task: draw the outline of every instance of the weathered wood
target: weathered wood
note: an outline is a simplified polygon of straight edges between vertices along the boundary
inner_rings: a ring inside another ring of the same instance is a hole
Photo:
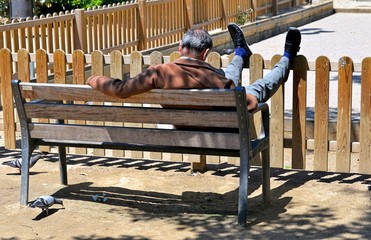
[[[163,63],[163,56],[161,52],[155,51],[150,54],[150,66],[158,65]],[[148,159],[162,159],[162,153],[158,152],[143,152],[143,156]],[[157,127],[157,122],[152,122],[155,124],[143,124],[143,127]],[[156,105],[147,105],[150,107]],[[163,121],[158,121],[161,122]],[[145,106],[147,106],[146,104]]]
[[[367,57],[362,62],[362,68],[361,95],[361,105],[360,128],[360,151],[359,168],[359,172],[366,174],[371,174],[371,130],[370,132],[371,126],[371,57]]]
[[[92,75],[95,76],[103,76],[104,74],[104,57],[102,52],[100,51],[93,51],[92,54],[93,62],[91,68],[92,66]],[[99,156],[104,156],[105,154],[105,150],[103,149],[93,149],[93,154]],[[91,122],[86,122],[87,124],[100,125],[104,125],[104,123],[102,122],[97,122],[93,119],[88,121],[90,121]],[[93,104],[98,105],[102,105],[105,103],[101,102],[93,102]],[[109,124],[110,123],[106,124],[109,125]],[[87,120],[89,119],[84,119]]]
[[[29,124],[31,138],[36,138],[58,140],[66,140],[78,142],[118,142],[125,142],[131,144],[143,144],[163,146],[197,147],[204,148],[235,149],[239,149],[239,143],[236,137],[239,133],[190,131],[164,130],[129,127],[120,127],[100,126],[100,127],[85,125],[81,126],[77,125],[36,124]]]
[[[32,99],[42,99],[65,100],[73,101],[79,100],[83,102],[89,101],[100,102],[105,102],[146,103],[150,102],[156,104],[172,105],[176,106],[185,104],[195,106],[211,106],[215,105],[214,99],[210,99],[210,95],[219,98],[223,98],[223,102],[219,104],[223,107],[229,107],[233,106],[233,98],[229,93],[230,90],[222,90],[215,93],[209,89],[197,90],[195,94],[191,91],[178,89],[161,91],[162,90],[151,90],[149,95],[148,92],[122,99],[114,97],[110,97],[100,92],[93,90],[90,86],[86,85],[85,86],[73,84],[52,84],[54,85],[46,84],[47,85],[42,84],[32,85],[22,84],[22,90],[25,97]]]
[[[314,125],[315,123],[314,136],[314,170],[324,171],[328,171],[328,154],[329,146],[328,142],[329,116],[329,92],[330,70],[330,62],[327,57],[321,56],[316,61],[315,98],[315,118]]]
[[[283,130],[284,108],[284,85],[281,85],[275,94],[271,99],[271,119],[270,136],[271,136],[270,140],[271,148],[270,147],[271,165],[273,167],[278,167],[282,168],[284,164],[284,150],[283,146],[284,140]],[[280,55],[273,56],[271,61],[272,63],[272,69],[275,64],[281,59]]]
[[[292,142],[292,168],[299,169],[304,169],[306,166],[306,117],[307,77],[307,61],[305,57],[300,55],[294,59],[293,68],[294,66],[293,77],[293,109],[292,138],[296,140]]]
[[[61,180],[63,184],[67,184],[67,172],[65,147],[76,147],[123,149],[129,151],[139,151],[183,153],[188,156],[201,155],[200,164],[191,164],[205,166],[206,155],[240,156],[240,183],[238,217],[240,224],[244,224],[247,217],[247,199],[249,158],[265,150],[264,164],[269,165],[269,110],[267,104],[260,104],[258,111],[263,111],[265,121],[264,126],[266,135],[251,141],[248,133],[251,116],[246,110],[246,93],[244,88],[240,87],[233,90],[211,89],[207,91],[199,90],[156,90],[147,92],[147,96],[163,92],[159,104],[168,103],[167,92],[181,93],[187,98],[193,98],[189,95],[207,95],[214,100],[215,109],[196,109],[186,101],[179,101],[180,108],[162,108],[152,104],[149,100],[154,98],[149,97],[138,106],[119,106],[80,104],[75,104],[80,96],[74,94],[73,105],[63,98],[53,102],[54,97],[72,96],[65,93],[70,89],[82,88],[86,90],[87,85],[76,85],[71,88],[66,84],[20,83],[14,80],[12,83],[17,109],[20,115],[22,129],[22,141],[23,149],[29,149],[22,157],[26,169],[29,157],[35,147],[42,145],[51,146],[57,146],[60,154],[60,166]],[[34,97],[39,94],[32,94],[37,88],[40,93],[43,87],[49,89],[57,89],[63,94],[49,95],[50,99],[28,100],[27,95]],[[26,205],[28,198],[28,171],[22,171],[21,192],[21,203]],[[263,171],[263,198],[269,201],[269,166],[264,166]],[[221,93],[225,96],[229,95],[235,98],[234,108],[216,108],[220,105],[224,105],[224,100],[211,95]],[[108,121],[123,121],[134,124],[130,126],[108,126],[104,123]],[[45,117],[59,120],[41,123],[32,121],[38,116]],[[155,124],[169,124],[176,125],[176,129],[168,129],[159,127]],[[94,125],[86,125],[84,121],[95,120]],[[63,120],[71,118],[76,121],[72,124]],[[90,90],[91,97],[95,96],[96,91]],[[104,102],[111,100],[110,96],[105,96]],[[115,98],[119,102],[125,99]],[[228,127],[220,127],[219,123]]]
[[[30,57],[28,51],[27,51],[24,49],[20,49],[17,54],[18,54],[18,76],[19,80],[26,82],[29,82],[30,80]]]
[[[4,144],[6,149],[12,149],[16,148],[16,144],[15,139],[16,141],[15,132],[16,126],[15,122],[14,113],[13,100],[10,82],[12,77],[12,72],[11,55],[9,49],[0,49],[0,72],[1,88],[2,92],[1,96],[2,98],[1,100],[3,109],[4,131]]]
[[[123,67],[122,67],[124,62],[123,59],[121,52],[117,50],[111,52],[110,72],[110,76],[113,78],[119,79],[123,79],[124,76]],[[119,157],[123,157],[124,155],[124,151],[122,150],[113,150],[113,156]],[[124,126],[124,123],[122,122],[119,123],[115,122],[111,122],[111,125],[114,126]],[[120,103],[112,103],[112,105],[117,106],[122,106],[122,104]]]
[[[136,51],[135,51],[130,54],[131,63],[130,64],[130,77],[133,77],[139,74],[143,71],[143,64],[142,55],[140,52]],[[125,156],[127,156],[133,158],[143,158],[143,152],[139,151],[125,151]],[[140,123],[126,123],[128,122],[124,123],[124,126],[133,127],[142,127],[142,124]],[[143,106],[140,104],[128,104],[126,105],[133,106],[139,106],[137,107]]]
[[[73,71],[73,83],[76,84],[85,84],[85,59],[84,52],[81,50],[77,50],[73,52],[73,67],[72,65]],[[80,148],[76,148],[75,151],[76,154],[85,154],[87,153],[87,149]],[[78,100],[74,103],[80,104],[84,104],[84,101],[81,99]],[[76,124],[85,124],[85,121],[81,120],[77,121],[76,120]],[[49,99],[51,98],[46,98]]]
[[[66,57],[64,51],[60,50],[58,50],[54,52],[54,83],[59,84],[65,84],[66,82]]]
[[[58,104],[42,103],[26,103],[24,106],[28,116],[32,118],[41,118],[41,117],[53,119],[76,120],[87,120],[89,125],[104,125],[103,121],[120,122],[135,122],[148,123],[144,126],[148,128],[153,128],[157,126],[156,123],[169,124],[173,124],[179,126],[197,126],[204,127],[227,128],[235,128],[237,121],[236,112],[227,110],[226,111],[198,110],[189,110],[177,109],[145,107],[132,107],[128,106],[124,107],[117,106],[113,106],[89,105],[89,109],[84,105]],[[183,115],[189,116],[189,118],[184,118]],[[214,121],[208,121],[211,117]],[[79,114],[75,115],[77,111]]]
[[[36,51],[36,76],[36,81],[39,83],[47,83],[48,81],[48,56],[45,50],[41,49],[40,49]],[[45,152],[49,152],[50,151],[50,147],[46,146],[40,146],[40,150]],[[39,122],[48,122],[48,119],[39,118]]]
[[[259,79],[263,78],[264,60],[262,56],[258,54],[253,54],[250,58],[250,85],[252,84]],[[250,134],[252,138],[255,138],[260,135],[261,126],[261,122],[262,120],[260,115],[256,114],[255,116],[254,114],[254,121],[253,119],[254,124],[251,124],[252,128],[250,128]],[[257,156],[252,159],[251,164],[252,165],[260,165],[262,164],[260,156]]]
[[[339,68],[338,91],[338,114],[337,137],[337,142],[336,165],[336,171],[343,172],[349,172],[350,170],[351,134],[351,126],[352,86],[353,62],[349,57],[343,57],[339,59]]]

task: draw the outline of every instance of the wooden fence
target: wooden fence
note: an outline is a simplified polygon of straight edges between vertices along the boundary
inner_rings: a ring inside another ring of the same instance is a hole
[[[209,31],[220,29],[226,29],[227,23],[241,21],[255,21],[260,15],[275,15],[281,10],[287,8],[294,8],[306,0],[271,0],[255,1],[239,0],[157,0],[148,1],[138,0],[121,4],[85,10],[80,9],[75,11],[24,19],[12,21],[0,26],[0,48],[9,48],[13,53],[21,49],[26,49],[33,54],[38,49],[44,49],[50,53],[60,49],[70,55],[74,50],[80,49],[87,53],[97,50],[108,53],[114,50],[120,50],[124,54],[128,54],[132,51],[143,50],[177,42],[181,39],[184,32],[190,28],[203,28]]]
[[[271,166],[281,168],[285,167],[284,156],[285,148],[291,147],[291,167],[297,169],[308,169],[307,159],[309,151],[314,151],[314,157],[312,170],[348,172],[371,173],[371,97],[371,58],[366,58],[360,63],[353,63],[351,58],[343,57],[336,63],[329,62],[328,58],[323,56],[317,58],[315,62],[308,63],[305,57],[300,55],[295,60],[292,73],[293,83],[292,136],[288,140],[284,133],[284,102],[285,90],[284,86],[271,98]],[[84,84],[88,76],[103,74],[122,79],[129,76],[133,76],[143,71],[147,66],[171,61],[179,57],[179,53],[174,53],[169,56],[164,56],[159,52],[154,52],[150,55],[143,56],[140,52],[135,51],[129,55],[124,55],[117,50],[108,55],[104,55],[101,51],[95,51],[90,54],[84,54],[81,50],[77,50],[70,54],[66,54],[60,49],[49,55],[45,50],[37,50],[35,54],[31,54],[24,49],[12,54],[9,49],[0,49],[0,70],[3,110],[5,148],[16,148],[16,123],[10,83],[12,76],[12,63],[16,64],[19,70],[18,79],[25,81],[31,81],[29,67],[31,63],[36,63],[36,82],[72,83]],[[360,134],[357,140],[352,137],[353,131],[351,127],[352,95],[352,79],[355,72],[361,74],[361,87]],[[329,138],[329,84],[331,72],[338,75],[338,107],[335,137]],[[311,71],[315,72],[315,108],[314,135],[308,133],[306,128],[307,98],[307,85],[308,75]],[[165,154],[115,151],[113,156],[170,160],[179,161],[197,161],[198,156],[194,156],[175,154]],[[280,55],[276,55],[270,60],[264,60],[259,54],[254,54],[251,59],[250,68],[243,71],[249,71],[250,82],[262,77],[264,69],[270,69],[280,59]],[[208,56],[208,62],[217,68],[226,67],[231,58],[221,57],[218,53],[214,52]],[[351,170],[351,154],[359,154],[358,168]],[[233,158],[227,159],[209,156],[208,162],[217,163],[223,161],[235,162]],[[329,169],[329,153],[334,153],[336,160],[336,169]],[[77,149],[73,152],[83,154],[91,152],[85,149]],[[103,155],[107,153],[97,151],[92,154]],[[248,85],[248,79],[243,79],[242,84]],[[66,70],[68,64],[72,65],[72,70]],[[52,75],[48,72],[52,66]]]

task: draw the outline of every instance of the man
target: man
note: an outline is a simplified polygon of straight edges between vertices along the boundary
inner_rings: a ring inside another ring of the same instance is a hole
[[[167,89],[202,89],[206,88],[231,89],[235,88],[241,76],[244,63],[248,63],[252,53],[245,40],[242,30],[235,23],[229,23],[228,28],[235,47],[235,56],[224,72],[220,69],[216,69],[207,63],[205,61],[213,46],[211,37],[206,31],[198,29],[192,29],[186,32],[182,40],[179,45],[179,50],[181,57],[173,62],[151,66],[142,73],[132,78],[124,80],[114,79],[107,76],[92,76],[88,78],[87,82],[91,87],[108,95],[123,98],[142,93],[156,88]],[[290,65],[297,54],[301,40],[301,35],[299,30],[295,28],[289,28],[286,38],[283,57],[275,66],[270,73],[263,78],[246,87],[247,109],[252,110],[256,109],[258,102],[265,102],[275,93],[280,85],[288,79]]]

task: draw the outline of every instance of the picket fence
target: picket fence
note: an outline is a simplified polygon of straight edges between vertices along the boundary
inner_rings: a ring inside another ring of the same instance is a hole
[[[291,148],[291,154],[289,166],[294,169],[303,169],[325,171],[371,173],[371,57],[363,59],[362,63],[354,63],[350,57],[343,57],[337,62],[330,62],[326,56],[319,56],[315,62],[308,62],[305,56],[299,55],[295,60],[292,71],[293,89],[293,100],[291,128],[291,136],[285,136],[284,98],[286,89],[284,84],[270,100],[271,122],[271,166],[281,168],[287,167],[285,160],[285,148]],[[13,54],[9,49],[3,48],[0,52],[0,73],[4,128],[4,139],[6,148],[11,149],[16,147],[16,132],[17,126],[10,83],[13,78],[17,78],[23,81],[84,84],[89,75],[110,75],[111,77],[123,79],[137,74],[150,65],[172,61],[179,57],[179,53],[175,52],[168,56],[164,56],[158,51],[143,56],[140,52],[135,51],[129,55],[124,55],[119,51],[114,51],[107,55],[98,50],[86,55],[82,50],[75,50],[71,55],[59,50],[51,54],[39,48],[34,55],[23,49]],[[264,60],[260,54],[254,54],[251,58],[250,68],[243,70],[249,72],[250,79],[243,79],[242,84],[246,84],[262,77],[264,70],[271,69],[281,56],[277,54],[269,60]],[[113,151],[113,156],[124,157],[157,159],[179,161],[197,161],[198,156],[175,154],[120,151]],[[354,73],[361,74],[361,80],[359,136],[354,139],[354,130],[352,126],[352,81]],[[330,78],[330,73],[336,73],[338,80],[338,97],[336,127],[335,135],[329,132],[330,124],[329,120]],[[309,72],[315,72],[315,111],[313,134],[309,134],[307,116],[307,81]],[[216,68],[224,68],[229,63],[232,56],[221,56],[213,51],[206,60]],[[103,155],[109,154],[103,150],[70,149],[71,153]],[[228,158],[208,156],[207,161],[211,163],[217,163],[226,161],[237,165],[234,158]],[[30,66],[36,66],[36,78],[32,79],[30,75]],[[329,164],[333,159],[329,157],[330,153],[334,154],[336,168],[331,168]],[[351,154],[356,154],[357,169],[351,168],[354,163],[351,159]],[[308,166],[308,153],[313,155],[312,165]],[[13,62],[19,70],[17,74],[13,74]]]
[[[82,9],[51,14],[44,16],[22,19],[15,19],[0,26],[0,48],[8,48],[14,53],[21,49],[26,49],[33,54],[39,49],[45,49],[49,54],[59,49],[69,53],[79,49],[87,53],[98,50],[108,53],[114,50],[120,50],[124,54],[128,54],[132,51],[149,49],[179,42],[184,32],[191,28],[203,28],[209,31],[221,29],[225,30],[229,22],[237,22],[242,20],[247,22],[254,21],[260,16],[265,15],[276,16],[280,10],[294,8],[304,3],[306,0],[264,0],[260,1],[232,0],[137,0],[124,3],[105,6],[86,10]]]

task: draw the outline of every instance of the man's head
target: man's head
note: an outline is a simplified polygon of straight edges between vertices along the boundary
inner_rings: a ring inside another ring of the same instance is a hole
[[[181,42],[179,46],[179,50],[182,56],[185,56],[205,61],[208,54],[211,50],[213,46],[213,44],[212,39],[210,35],[207,31],[200,29],[191,29],[185,33]]]

